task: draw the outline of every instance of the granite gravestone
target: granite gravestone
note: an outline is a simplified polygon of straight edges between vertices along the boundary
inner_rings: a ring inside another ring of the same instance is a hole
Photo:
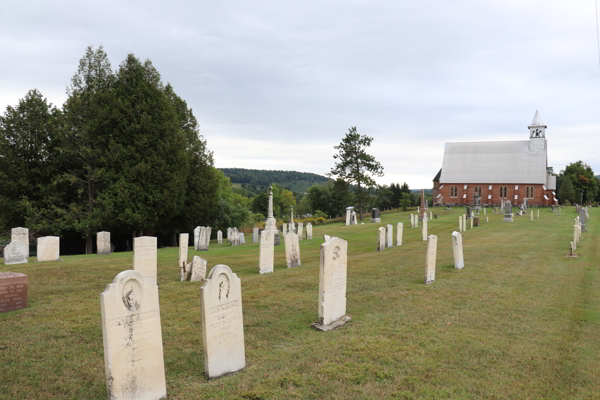
[[[424,282],[426,285],[435,282],[436,266],[437,238],[435,235],[431,235],[428,237],[427,250],[425,264],[425,278]]]
[[[47,236],[38,238],[37,247],[37,262],[51,261],[55,261],[59,260],[60,248],[60,238],[56,236]]]
[[[98,232],[97,235],[97,254],[100,255],[110,255],[111,253],[111,247],[110,232],[102,231],[104,232]]]
[[[194,256],[191,265],[189,272],[189,281],[193,282],[197,281],[201,281],[205,280],[206,273],[207,267],[207,260],[204,259],[198,256]]]
[[[382,251],[385,249],[386,235],[386,230],[384,227],[380,227],[378,230],[378,236],[377,251]]]
[[[0,313],[8,312],[28,308],[28,276],[24,274],[11,272],[0,272]],[[17,241],[15,242],[24,247],[23,243]]]
[[[212,379],[238,371],[245,367],[245,354],[241,286],[241,280],[235,275],[227,265],[216,265],[210,272],[201,289],[201,307],[202,331],[205,375]]]
[[[347,241],[334,237],[321,245],[320,250],[320,265],[319,298],[318,304],[319,314],[319,318],[317,323],[312,325],[319,330],[327,331],[342,325],[351,319],[346,314],[347,260],[347,253],[348,245]]]
[[[239,232],[239,243],[237,244],[245,244],[245,234],[243,232]]]
[[[146,399],[157,400],[166,398],[166,386],[158,292],[158,287],[155,280],[147,277],[137,271],[130,270],[119,273],[100,295],[101,303],[101,313],[104,350],[105,373],[109,400],[131,400]]]
[[[390,224],[389,223],[386,227],[386,246],[389,248],[393,247],[393,226]]]
[[[18,241],[22,243],[26,246],[27,249],[29,249],[29,233],[27,228],[19,227],[15,228],[11,228],[11,242],[14,241]]]
[[[461,233],[454,231],[452,234],[452,241],[454,261],[454,267],[457,269],[462,269],[464,266],[463,248],[462,243],[462,237]]]
[[[284,238],[285,254],[286,258],[287,268],[291,268],[296,267],[301,265],[300,252],[299,242],[298,238],[298,234],[294,232],[288,232]]]
[[[184,269],[187,264],[189,243],[189,234],[187,233],[183,233],[179,235],[179,267]]]
[[[145,276],[154,279],[156,282],[157,276],[157,238],[145,236],[134,238],[133,245],[133,270],[140,272]]]
[[[313,235],[312,228],[312,224],[310,223],[308,223],[306,227],[306,236],[307,240],[311,240]]]
[[[10,265],[17,264],[28,263],[28,248],[21,242],[16,240],[12,240],[4,249],[4,265]]]
[[[425,213],[425,217],[423,219],[422,224],[423,222],[422,231],[422,239],[423,241],[427,241],[428,233],[428,220]]]
[[[397,233],[396,238],[397,238],[396,242],[396,246],[401,246],[403,243],[403,223],[399,222],[398,224],[397,222]]]
[[[373,208],[372,211],[371,223],[379,223],[381,222],[380,215],[380,210],[377,208]]]
[[[223,242],[223,234],[221,230],[218,230],[217,233],[217,242],[218,244],[222,244]]]
[[[297,229],[297,233],[299,238],[299,240],[303,240],[304,227],[302,222],[299,222],[298,225]]]
[[[273,272],[274,268],[274,243],[275,231],[269,230],[263,230],[260,234],[260,240],[259,263],[259,274],[269,273]]]
[[[253,227],[252,238],[252,243],[257,243],[259,239],[259,228],[255,227],[254,229]]]

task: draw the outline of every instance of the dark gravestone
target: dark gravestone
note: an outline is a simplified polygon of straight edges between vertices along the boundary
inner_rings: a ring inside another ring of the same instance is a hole
[[[12,311],[27,308],[28,304],[27,298],[28,284],[28,278],[25,274],[9,272],[0,272],[0,313]]]
[[[380,210],[377,208],[373,208],[372,211],[372,215],[371,222],[376,223],[381,222],[380,217]]]
[[[466,211],[467,219],[470,219],[472,216],[472,211],[471,207],[466,207]]]
[[[474,217],[473,220],[473,225],[475,226],[479,226],[479,217]]]

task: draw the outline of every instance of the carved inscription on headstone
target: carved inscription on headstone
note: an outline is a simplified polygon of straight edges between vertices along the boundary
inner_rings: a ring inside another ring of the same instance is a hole
[[[269,230],[263,230],[260,234],[260,240],[259,263],[259,273],[261,274],[273,272],[274,264],[274,241],[275,231]]]
[[[97,235],[97,254],[100,255],[110,255],[111,253],[111,247],[110,232],[102,231],[104,232],[98,232]]]
[[[385,247],[386,237],[386,230],[384,227],[380,227],[378,230],[378,236],[377,251],[384,251]]]
[[[4,249],[4,264],[7,265],[26,263],[28,263],[28,248],[21,242],[16,240],[12,240]]]
[[[134,238],[133,255],[133,270],[141,272],[144,276],[157,280],[157,238],[145,236]]]
[[[105,373],[109,399],[122,400],[152,399],[157,400],[166,398],[166,386],[158,293],[158,287],[155,280],[146,277],[139,272],[129,270],[119,273],[100,296],[104,350]]]
[[[37,250],[37,262],[50,261],[57,261],[59,258],[60,238],[56,236],[38,237]]]
[[[0,313],[18,310],[27,308],[28,304],[28,279],[27,275],[21,273],[7,272],[0,272]],[[23,246],[19,241],[18,243]]]
[[[296,267],[301,265],[300,253],[300,249],[298,237],[298,234],[292,231],[289,231],[284,238],[284,242],[286,259],[287,267],[289,268]]]
[[[11,241],[18,241],[22,243],[26,246],[27,249],[29,249],[29,237],[28,228],[18,227],[16,228],[12,228],[11,231]]]
[[[223,234],[221,230],[218,230],[217,233],[217,242],[218,244],[222,244],[223,242]]]
[[[205,374],[211,379],[235,372],[245,367],[245,357],[241,287],[241,280],[225,265],[216,265],[210,272],[201,289],[201,308]]]
[[[207,264],[207,260],[197,256],[194,256],[192,262],[190,266],[189,279],[191,282],[198,281],[202,281],[205,279],[206,275]]]

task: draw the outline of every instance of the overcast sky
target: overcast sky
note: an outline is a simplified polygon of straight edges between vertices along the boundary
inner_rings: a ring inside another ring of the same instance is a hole
[[[568,163],[583,159],[600,175],[600,107],[600,72],[594,0],[554,1],[550,0],[336,1],[115,1],[4,1],[0,10],[0,111],[17,104],[29,89],[38,88],[54,105],[61,106],[67,97],[65,91],[87,46],[104,46],[115,70],[130,52],[142,60],[150,59],[161,75],[192,108],[218,167],[294,170],[326,174],[334,164],[334,149],[351,126],[374,139],[370,152],[384,167],[385,176],[376,180],[380,183],[407,182],[411,188],[429,188],[442,163],[445,141],[527,140],[529,126],[537,109],[547,127],[548,162],[557,173]]]

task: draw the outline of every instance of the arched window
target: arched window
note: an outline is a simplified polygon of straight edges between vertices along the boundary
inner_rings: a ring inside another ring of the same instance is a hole
[[[533,198],[534,188],[533,186],[527,186],[526,189],[526,198]]]
[[[451,193],[450,197],[457,197],[457,186],[451,186]]]
[[[475,186],[475,196],[477,197],[481,197],[481,186]]]
[[[507,196],[507,186],[500,186],[500,198],[506,198]]]

